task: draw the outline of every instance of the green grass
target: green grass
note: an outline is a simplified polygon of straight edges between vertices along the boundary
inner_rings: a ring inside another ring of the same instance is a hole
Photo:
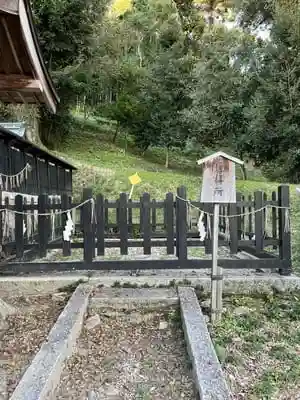
[[[275,293],[268,295],[235,296],[225,297],[224,302],[225,313],[221,322],[214,327],[212,335],[219,358],[222,363],[229,383],[236,397],[250,400],[271,399],[292,399],[297,398],[296,394],[299,390],[300,366],[300,291],[293,292]]]
[[[159,148],[150,149],[143,155],[139,154],[128,137],[127,146],[125,142],[126,134],[120,134],[115,145],[112,143],[115,127],[115,123],[104,118],[84,120],[81,116],[76,116],[75,124],[75,133],[67,139],[57,154],[76,165],[78,169],[74,176],[74,197],[80,198],[83,187],[93,187],[95,193],[101,193],[111,199],[117,198],[120,192],[130,192],[128,177],[137,171],[143,181],[134,188],[133,199],[138,199],[142,193],[149,192],[152,198],[163,199],[167,192],[175,192],[177,187],[182,185],[187,187],[188,199],[198,199],[201,186],[201,171],[196,165],[196,157],[188,157],[179,151],[170,152],[170,168],[166,169],[164,165],[165,159],[164,150]],[[291,185],[291,207],[293,260],[295,269],[300,268],[300,252],[297,245],[300,241],[298,226],[300,221],[300,198],[296,198],[295,185]],[[252,171],[249,180],[245,181],[237,179],[237,189],[245,195],[253,194],[257,190],[264,190],[269,197],[273,190],[277,190],[278,184],[273,182],[268,182],[261,175],[260,171]],[[237,178],[241,176],[237,169]]]

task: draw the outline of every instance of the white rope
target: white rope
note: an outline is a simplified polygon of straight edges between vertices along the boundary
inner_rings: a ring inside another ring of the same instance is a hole
[[[89,202],[93,203],[92,204],[92,213],[91,217],[94,218],[95,218],[94,207],[94,199],[92,198],[90,198],[77,205],[72,208],[64,210],[57,210],[57,214],[56,212],[55,215],[61,215],[65,213],[71,212],[81,207]],[[24,212],[13,210],[6,208],[2,208],[1,210],[0,208],[0,212],[6,212],[21,215],[27,215],[27,213],[26,211]],[[38,213],[37,211],[36,216],[52,216],[52,212],[44,213]]]
[[[26,171],[26,177],[27,179],[27,175],[28,171],[32,171],[30,170],[32,169],[30,164],[28,162],[23,169],[16,174],[10,175],[8,175],[1,173],[0,174],[1,177],[10,178],[14,178],[19,176]]]
[[[287,216],[290,209],[289,207],[273,205],[268,204],[258,209],[247,212],[239,214],[227,214],[225,218],[243,217],[241,216],[251,215],[256,213],[261,212],[269,207],[279,209],[285,209]],[[91,222],[95,220],[95,202],[93,198],[90,198],[77,205],[72,208],[64,210],[57,210],[56,215],[61,215],[65,213],[71,212],[81,207],[89,202],[92,202]],[[180,197],[176,195],[177,198],[187,203],[191,207],[199,211],[203,215],[212,217],[214,214],[203,210],[198,207],[193,205],[191,201]],[[13,210],[6,208],[1,208],[0,212],[7,212],[20,215],[27,215],[26,211],[24,212]],[[47,213],[37,213],[36,216],[52,216],[52,211]],[[289,219],[290,218],[285,218],[287,224]]]
[[[27,179],[28,175],[28,174],[32,169],[31,165],[28,162],[23,169],[16,174],[11,175],[7,175],[2,173],[0,173],[0,185],[1,189],[4,188],[6,189],[4,190],[8,190],[8,187],[13,187],[11,188],[17,187],[21,187],[19,186],[23,183],[24,179]]]
[[[289,210],[291,209],[289,207],[266,204],[266,205],[258,209],[240,214],[231,214],[227,215],[227,218],[240,217],[248,215],[251,215],[256,213],[261,212],[266,209],[270,207],[278,209],[282,209]],[[191,200],[186,199],[179,197],[181,196],[176,195],[177,198],[187,203],[192,207],[205,215],[210,216],[212,217],[214,214],[203,210],[196,206],[192,204]]]

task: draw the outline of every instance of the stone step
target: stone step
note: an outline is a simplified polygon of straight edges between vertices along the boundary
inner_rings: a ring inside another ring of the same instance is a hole
[[[179,304],[178,296],[176,289],[138,288],[97,288],[90,298],[89,308],[93,309],[130,310],[138,308],[146,308],[157,307],[164,308],[170,306]]]

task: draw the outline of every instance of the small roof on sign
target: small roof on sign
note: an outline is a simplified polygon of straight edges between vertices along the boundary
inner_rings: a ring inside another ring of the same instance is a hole
[[[204,164],[214,159],[215,158],[220,157],[220,156],[229,160],[237,164],[242,165],[245,163],[241,160],[237,158],[231,156],[221,151],[217,151],[219,152],[214,153],[211,155],[201,159],[197,161],[197,164],[200,165]]]

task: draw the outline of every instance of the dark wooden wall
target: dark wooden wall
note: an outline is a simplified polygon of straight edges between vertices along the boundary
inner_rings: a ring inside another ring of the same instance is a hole
[[[18,188],[8,186],[7,191],[35,195],[44,194],[55,195],[64,194],[72,195],[72,170],[67,168],[58,158],[56,162],[54,157],[51,157],[51,161],[47,159],[47,155],[46,151],[44,158],[31,154],[22,148],[17,148],[10,140],[0,139],[0,174],[11,175],[17,174],[29,163],[32,169],[28,174],[28,176]]]

